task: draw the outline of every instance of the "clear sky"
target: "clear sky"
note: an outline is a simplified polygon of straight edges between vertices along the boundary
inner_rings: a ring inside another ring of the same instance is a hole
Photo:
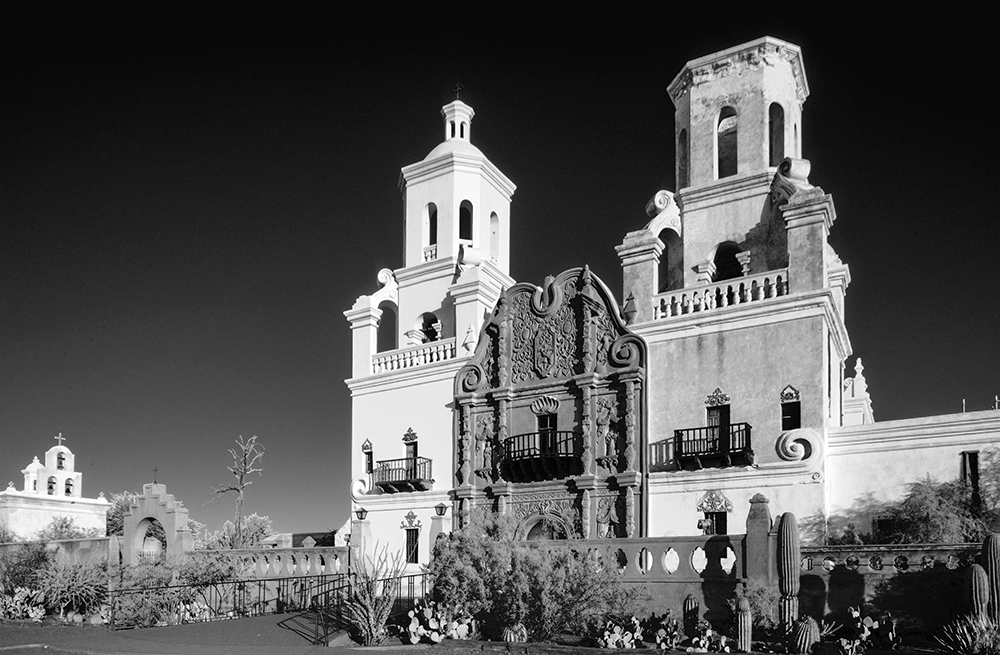
[[[247,490],[246,511],[268,514],[281,532],[339,528],[349,513],[350,430],[350,331],[343,313],[359,295],[377,290],[376,271],[402,265],[402,200],[397,188],[400,167],[422,159],[444,136],[439,110],[460,80],[463,100],[475,108],[471,140],[518,185],[512,204],[512,277],[533,282],[585,263],[620,294],[621,268],[613,247],[647,221],[643,206],[660,189],[673,190],[673,108],[664,88],[687,61],[767,34],[802,46],[811,93],[804,106],[803,152],[812,163],[811,181],[833,195],[838,214],[830,239],[853,273],[845,307],[853,348],[863,357],[877,420],[929,415],[990,408],[1000,388],[1000,173],[998,5],[642,3],[461,4],[21,3],[4,1],[0,6],[0,480],[21,485],[21,469],[63,434],[77,458],[85,496],[139,489],[154,476],[213,530],[235,511],[233,497],[212,501],[211,486],[227,481],[228,450],[238,435],[256,434],[266,450],[263,475]]]

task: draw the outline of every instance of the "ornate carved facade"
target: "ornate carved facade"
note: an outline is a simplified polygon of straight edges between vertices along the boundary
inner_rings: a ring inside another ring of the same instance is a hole
[[[641,536],[644,532],[643,472],[646,437],[641,416],[645,404],[645,343],[629,331],[610,291],[587,267],[572,269],[545,281],[544,287],[521,283],[504,292],[482,330],[477,349],[456,379],[455,402],[459,429],[456,436],[454,474],[458,518],[468,520],[473,506],[488,506],[518,518],[524,536],[543,522],[555,533],[574,534],[587,538]]]

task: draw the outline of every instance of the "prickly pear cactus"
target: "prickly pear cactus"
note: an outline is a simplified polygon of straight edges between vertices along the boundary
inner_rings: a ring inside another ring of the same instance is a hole
[[[988,613],[994,624],[1000,625],[1000,533],[993,533],[986,538],[982,547],[981,560],[988,579],[989,591],[989,604]]]
[[[699,619],[700,606],[698,601],[694,596],[689,594],[685,599],[683,605],[683,621],[685,634],[689,637],[695,636]]]
[[[791,512],[783,514],[780,518],[777,549],[777,570],[779,578],[779,591],[781,595],[779,603],[779,621],[787,630],[791,627],[798,613],[798,595],[800,584],[799,574],[801,561],[799,534],[796,517]]]
[[[807,654],[811,652],[815,644],[819,642],[819,627],[816,621],[811,617],[806,617],[794,623],[793,634],[793,644],[794,652],[802,654]]]
[[[984,568],[978,564],[973,564],[970,568],[968,580],[968,591],[969,613],[971,617],[983,619],[986,618],[990,599],[990,592],[988,576]]]
[[[744,652],[749,652],[751,648],[752,628],[752,614],[748,598],[742,597],[737,600],[736,611],[736,632],[737,650]]]

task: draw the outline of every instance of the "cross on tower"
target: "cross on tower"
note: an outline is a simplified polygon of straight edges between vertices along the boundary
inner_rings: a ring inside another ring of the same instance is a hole
[[[66,438],[62,436],[61,432],[56,436],[53,438],[55,439],[59,442],[58,445],[62,446],[62,442]]]
[[[460,92],[465,88],[462,84],[457,82],[454,88],[453,89],[453,95],[455,95],[456,100],[460,99]]]

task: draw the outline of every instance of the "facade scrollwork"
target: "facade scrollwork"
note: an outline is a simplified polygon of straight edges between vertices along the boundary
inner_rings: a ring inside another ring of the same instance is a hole
[[[822,458],[822,441],[819,434],[812,428],[801,428],[782,432],[777,441],[775,447],[777,454],[782,460],[794,462],[814,458],[820,462]]]
[[[727,394],[723,393],[721,389],[717,387],[711,394],[707,396],[706,405],[713,406],[719,406],[729,404],[730,398]]]

